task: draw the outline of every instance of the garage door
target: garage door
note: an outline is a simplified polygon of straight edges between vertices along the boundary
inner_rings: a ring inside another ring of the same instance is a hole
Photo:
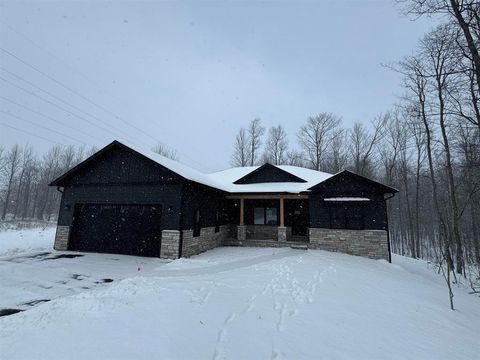
[[[74,211],[72,233],[69,240],[69,250],[84,251],[158,257],[160,253],[161,229],[161,206],[151,205],[128,205],[94,204],[76,204]]]

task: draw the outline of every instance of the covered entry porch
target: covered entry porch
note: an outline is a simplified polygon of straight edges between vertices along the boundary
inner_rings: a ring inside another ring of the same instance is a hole
[[[230,195],[226,198],[231,201],[236,213],[234,218],[237,225],[236,240],[240,241],[289,242],[308,242],[309,212],[309,204],[308,195],[288,194],[240,194],[238,195]]]

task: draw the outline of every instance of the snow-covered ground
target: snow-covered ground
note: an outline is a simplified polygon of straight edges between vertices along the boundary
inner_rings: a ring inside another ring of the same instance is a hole
[[[48,227],[44,229],[39,228],[16,230],[8,230],[0,231],[0,256],[11,255],[18,253],[23,253],[31,250],[34,251],[48,251],[52,250],[55,231],[55,227]]]
[[[102,254],[84,254],[80,257],[68,258],[57,256],[79,254],[52,251],[53,230],[41,232],[0,234],[3,241],[0,259],[0,308],[13,308],[26,310],[13,315],[0,317],[0,359],[15,359],[476,359],[480,353],[480,298],[469,295],[465,289],[455,289],[456,311],[449,311],[447,292],[442,278],[426,266],[425,262],[394,256],[393,264],[329,252],[261,248],[219,248],[189,259],[182,259],[168,263],[158,259]],[[25,304],[35,300],[52,300],[47,302]],[[21,252],[22,243],[28,250]]]

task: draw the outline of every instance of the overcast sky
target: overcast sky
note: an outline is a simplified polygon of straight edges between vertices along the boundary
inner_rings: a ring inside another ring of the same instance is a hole
[[[0,146],[29,143],[43,153],[54,142],[102,146],[114,139],[126,140],[148,148],[161,141],[178,150],[181,161],[206,171],[228,168],[235,133],[255,117],[260,117],[266,127],[281,124],[287,129],[291,145],[296,145],[296,132],[308,116],[320,112],[333,112],[343,117],[345,127],[356,121],[366,121],[392,107],[401,91],[399,76],[381,66],[412,53],[418,40],[433,25],[425,20],[412,22],[400,14],[398,6],[392,1],[252,2],[97,2],[34,2],[2,1],[0,7]]]

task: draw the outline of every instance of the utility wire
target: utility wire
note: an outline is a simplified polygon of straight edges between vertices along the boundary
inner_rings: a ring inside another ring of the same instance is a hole
[[[10,99],[0,95],[0,99],[2,99],[15,105],[33,113],[48,119],[63,126],[87,136],[88,138],[92,137],[92,134],[80,129],[74,127],[68,124],[54,118],[50,116],[30,108],[20,103],[18,103]],[[104,140],[97,137],[96,139],[99,141],[104,141]]]
[[[29,135],[46,141],[50,142],[54,144],[59,144],[63,145],[63,144],[58,142],[44,137],[37,134],[33,133],[30,132],[5,123],[0,122],[0,125],[7,127],[12,129]]]
[[[1,80],[9,84],[14,87],[19,89],[33,96],[38,98],[47,103],[79,119],[87,122],[93,126],[94,126],[110,134],[111,134],[111,130],[108,129],[86,118],[74,113],[63,107],[35,93],[15,84],[4,78],[0,76],[0,80]]]
[[[131,127],[158,142],[158,141],[149,134],[141,129],[133,125],[119,116],[109,110],[103,106],[98,104],[97,103],[81,94],[77,91],[57,80],[43,71],[32,65],[26,61],[22,59],[13,53],[1,47],[0,46],[0,51],[2,51],[25,65],[30,68],[41,74],[52,81],[74,94],[81,98],[85,101],[95,106]]]
[[[56,60],[64,65],[72,71],[72,73],[76,73],[92,84],[97,87],[102,85],[97,82],[96,84],[86,75],[77,70],[66,61],[52,52],[46,48],[40,45],[32,39],[23,33],[19,31],[14,28],[4,20],[0,18],[0,23],[3,23],[10,31],[23,38],[40,50],[44,52]],[[113,98],[119,102],[123,101],[118,98],[116,98],[111,95],[108,95]]]
[[[85,115],[93,118],[99,121],[109,127],[112,127],[112,125],[104,120],[83,110],[80,108],[62,99],[48,91],[38,86],[26,79],[20,76],[1,66],[0,65],[0,69],[6,72],[12,76],[28,84],[34,88],[50,96],[58,101],[71,107]],[[132,135],[120,129],[116,128],[116,130],[124,135],[130,136]]]
[[[38,127],[42,128],[46,130],[57,134],[61,136],[65,137],[82,144],[87,146],[91,146],[91,144],[88,144],[82,141],[68,135],[60,132],[58,131],[42,125],[40,125],[30,120],[25,119],[6,111],[0,109],[0,113],[2,113],[17,119],[31,124]]]
[[[74,90],[68,86],[62,83],[46,73],[27,62],[11,52],[1,47],[0,46],[0,51],[2,51],[25,65],[41,74],[57,84],[95,106],[131,127],[152,139],[157,143],[162,144],[170,148],[172,147],[153,137],[145,131],[130,123],[126,120],[111,111],[103,106],[98,104]],[[184,154],[179,151],[179,154],[203,167],[205,167],[204,165]],[[31,39],[30,42],[34,42]],[[49,53],[48,51],[45,52]]]

